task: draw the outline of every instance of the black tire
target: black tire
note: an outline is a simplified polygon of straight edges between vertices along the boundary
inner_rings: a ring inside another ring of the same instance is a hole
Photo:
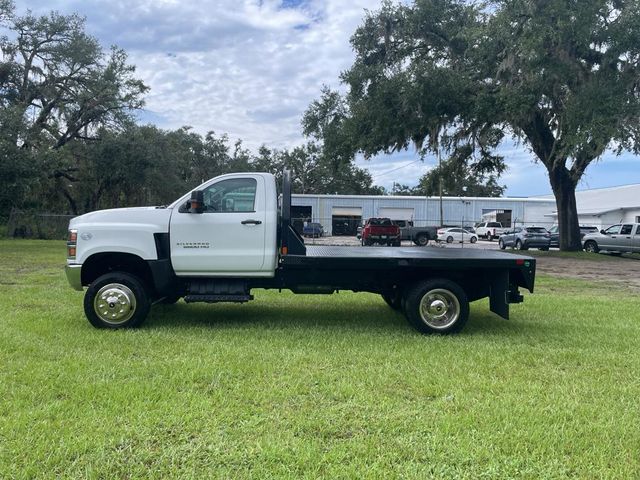
[[[593,253],[599,253],[599,248],[596,242],[592,240],[588,240],[584,245],[584,249],[586,252]]]
[[[490,232],[487,236],[487,240],[490,241],[492,241],[494,237]]]
[[[542,247],[538,249],[541,251],[549,251],[549,247]]]
[[[429,237],[425,234],[421,233],[416,236],[414,243],[419,246],[425,246],[427,245],[429,241]]]
[[[523,246],[522,241],[518,239],[516,242],[515,247],[516,249],[521,251],[526,250],[527,250],[527,248]]]
[[[84,308],[87,319],[95,328],[108,328],[113,329],[138,327],[145,321],[150,309],[150,301],[149,296],[142,281],[129,273],[121,272],[110,272],[99,277],[88,287],[84,299]]]
[[[453,243],[453,239],[454,240],[452,236],[448,236],[446,239],[446,243]]]
[[[419,282],[407,290],[404,296],[404,311],[409,324],[419,332],[427,334],[437,333],[442,334],[447,334],[459,332],[467,322],[469,314],[469,303],[465,291],[456,283],[446,279],[433,279]],[[423,302],[431,302],[428,308]]]
[[[506,249],[506,245],[505,245],[503,240],[499,238],[498,245],[501,250],[505,250]]]
[[[401,291],[397,290],[395,291],[381,294],[383,299],[393,310],[400,311],[402,308],[402,296]]]
[[[477,241],[477,237],[473,236],[470,239],[470,243],[475,244]]]
[[[398,247],[402,246],[401,245],[401,240],[398,240],[394,242],[393,245],[393,246]]]

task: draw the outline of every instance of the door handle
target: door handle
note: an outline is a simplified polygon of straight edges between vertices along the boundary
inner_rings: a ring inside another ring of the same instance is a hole
[[[248,224],[259,225],[263,222],[259,220],[249,219],[248,219],[246,220],[241,221],[241,224],[246,225]]]

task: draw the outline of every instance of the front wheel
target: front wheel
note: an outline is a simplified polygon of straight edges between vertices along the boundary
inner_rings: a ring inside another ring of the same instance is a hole
[[[446,334],[459,332],[467,322],[469,314],[469,303],[465,292],[458,284],[446,279],[434,279],[426,281],[419,282],[407,291],[404,297],[403,305],[406,317],[411,326],[421,333],[437,333]]]
[[[522,240],[517,240],[515,246],[517,250],[526,250],[526,249],[521,241]]]
[[[597,253],[599,252],[599,248],[596,242],[594,241],[587,241],[584,246],[584,250],[589,253]]]
[[[91,283],[85,294],[84,301],[84,308],[87,319],[94,327],[115,329],[124,328],[132,328],[140,326],[146,318],[150,309],[150,301],[149,296],[141,280],[131,274],[123,272],[111,272],[101,276]]]

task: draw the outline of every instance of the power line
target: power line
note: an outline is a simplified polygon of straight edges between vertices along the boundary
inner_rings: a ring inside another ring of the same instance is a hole
[[[379,174],[372,175],[372,178],[375,178],[386,175],[393,172],[404,168],[423,160],[419,159],[418,159],[401,166],[382,173],[377,173]]]

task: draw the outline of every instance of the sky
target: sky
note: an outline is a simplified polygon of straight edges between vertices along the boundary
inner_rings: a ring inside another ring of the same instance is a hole
[[[16,0],[17,13],[23,13],[28,9],[40,14],[55,10],[65,14],[78,13],[86,18],[86,30],[99,39],[104,48],[114,44],[126,50],[138,76],[150,87],[144,111],[139,114],[140,123],[153,123],[162,128],[172,129],[187,125],[202,134],[212,130],[218,134],[227,133],[231,139],[242,139],[246,146],[255,151],[262,143],[273,148],[290,148],[305,142],[300,125],[302,114],[311,102],[319,97],[322,84],[344,91],[338,75],[350,66],[354,58],[349,39],[367,10],[375,11],[381,3],[377,0],[136,0]],[[499,182],[507,186],[506,194],[512,196],[531,196],[551,193],[545,168],[533,161],[533,155],[523,146],[510,141],[499,148],[509,167]],[[388,156],[382,155],[372,160],[357,159],[357,165],[370,171],[375,183],[390,189],[395,182],[412,186],[436,163],[435,158],[420,159],[414,149]],[[627,154],[619,157],[607,152],[601,160],[589,167],[579,189],[604,187],[640,182],[640,158]]]

